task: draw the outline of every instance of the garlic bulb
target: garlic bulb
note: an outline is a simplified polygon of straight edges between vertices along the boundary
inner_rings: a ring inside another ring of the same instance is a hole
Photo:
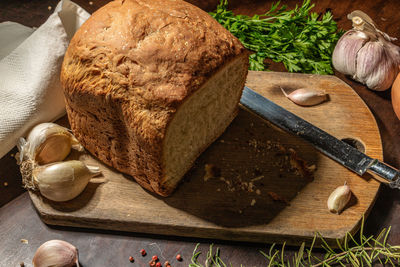
[[[327,205],[330,212],[340,214],[341,212],[345,207],[349,201],[351,197],[351,191],[349,186],[346,183],[342,186],[340,186],[333,191],[330,195],[327,202]]]
[[[40,166],[38,166],[32,170],[32,176],[35,186],[39,189],[40,193],[47,198],[54,201],[68,201],[78,196],[85,188],[92,177],[100,173],[99,167],[93,166],[86,166],[83,162],[76,160],[67,161]]]
[[[399,71],[398,66],[400,63],[400,48],[391,42],[396,39],[389,36],[385,33],[377,29],[375,24],[371,18],[361,11],[357,10],[349,14],[348,18],[352,20],[353,24],[353,29],[346,32],[339,40],[333,52],[332,61],[334,68],[343,74],[350,75],[353,79],[362,83],[372,90],[382,91],[388,89],[392,84]]]
[[[74,266],[79,267],[79,260],[78,251],[76,247],[69,243],[65,241],[59,240],[51,240],[42,244],[37,250],[32,261],[34,267],[72,267]]]
[[[83,151],[83,147],[79,143],[77,139],[72,135],[68,129],[54,123],[42,123],[35,126],[28,135],[27,140],[20,138],[18,146],[20,153],[20,159],[21,163],[25,159],[29,159],[39,164],[45,164],[64,160],[71,151],[71,147],[80,151]]]

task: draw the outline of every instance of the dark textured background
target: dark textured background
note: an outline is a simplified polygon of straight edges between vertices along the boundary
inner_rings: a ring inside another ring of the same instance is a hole
[[[243,264],[247,266],[260,266],[265,265],[265,260],[259,251],[268,248],[267,244],[230,243],[218,241],[145,235],[138,233],[124,233],[60,227],[50,227],[42,223],[38,217],[31,203],[27,194],[21,187],[20,177],[15,161],[9,154],[17,152],[12,151],[0,161],[0,266],[17,266],[20,261],[30,263],[33,253],[40,244],[47,240],[56,238],[66,240],[76,245],[81,253],[81,262],[83,266],[146,266],[152,254],[157,254],[164,259],[170,260],[173,266],[187,266],[196,243],[200,242],[202,251],[207,250],[209,244],[213,243],[222,248],[222,258],[236,266]],[[400,123],[393,112],[390,100],[390,90],[383,92],[370,91],[360,84],[350,80],[339,73],[335,74],[352,86],[373,112],[379,127],[382,139],[384,151],[384,161],[400,169]],[[346,19],[346,15],[356,9],[361,9],[372,17],[380,29],[395,37],[400,37],[400,18],[396,15],[400,12],[399,2],[395,0],[385,1],[368,1],[362,0],[348,1],[344,0],[338,1],[320,0],[315,2],[314,12],[323,12],[327,10],[332,10],[334,17],[340,27],[347,30],[351,27],[351,22]],[[367,233],[377,233],[384,227],[393,226],[389,240],[390,244],[400,244],[400,204],[400,191],[382,187],[376,203],[366,223]],[[0,5],[0,22],[8,20],[18,22],[31,27],[37,27],[44,23],[57,4],[57,0],[1,0]],[[272,1],[230,0],[230,6],[237,13],[250,15],[263,12],[270,7]],[[87,0],[75,1],[89,12],[93,12],[108,1],[93,0],[91,5]],[[209,0],[201,1],[191,0],[189,1],[208,11],[213,10],[216,6],[218,0]],[[181,253],[185,259],[182,263],[178,263],[173,259],[177,253]],[[143,258],[137,252],[142,248],[146,248],[150,256]],[[281,2],[291,7],[302,2],[290,0]],[[277,71],[284,71],[281,64],[272,64],[271,69]],[[133,264],[129,263],[128,258],[131,254],[138,260]],[[30,244],[22,244],[19,239],[28,239]],[[289,256],[298,248],[289,248]],[[3,186],[4,182],[8,182],[8,186]],[[356,113],[353,119],[357,119]],[[51,6],[52,10],[47,9]]]

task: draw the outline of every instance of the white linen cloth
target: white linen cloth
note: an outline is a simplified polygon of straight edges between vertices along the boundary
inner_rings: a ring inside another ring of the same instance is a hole
[[[53,121],[59,118],[65,114],[65,106],[59,78],[62,61],[69,42],[76,30],[89,18],[90,14],[74,3],[68,0],[62,0],[58,4],[54,12],[43,25],[36,29],[30,28],[14,22],[6,22],[0,23],[0,159],[16,145],[18,138],[26,135],[29,130],[38,123]]]

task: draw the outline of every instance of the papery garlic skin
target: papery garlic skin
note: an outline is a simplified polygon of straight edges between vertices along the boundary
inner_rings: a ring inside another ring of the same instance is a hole
[[[364,45],[369,39],[367,35],[360,31],[353,30],[349,30],[339,39],[337,43],[333,52],[332,59],[332,63],[335,69],[344,74],[353,76],[356,72],[357,68],[356,59],[357,61],[357,53]]]
[[[99,168],[95,166],[86,166],[83,162],[76,160],[72,160],[70,161],[60,162],[36,167],[32,172],[33,179],[41,194],[48,199],[59,202],[71,200],[81,194],[86,187],[92,177],[99,174],[100,172]]]
[[[20,148],[21,157],[30,159],[40,164],[45,164],[64,160],[70,152],[72,147],[83,152],[83,148],[67,128],[61,126],[54,123],[42,123],[35,126],[28,135],[25,143],[24,140],[20,140],[19,148]]]
[[[345,185],[337,187],[330,195],[327,201],[327,205],[330,212],[340,214],[343,209],[344,209],[351,198],[352,193],[351,192],[350,188],[346,183]]]
[[[69,243],[65,241],[59,240],[51,240],[42,244],[37,250],[32,261],[34,267],[71,267],[75,266],[79,267],[79,260],[78,251],[76,247]]]

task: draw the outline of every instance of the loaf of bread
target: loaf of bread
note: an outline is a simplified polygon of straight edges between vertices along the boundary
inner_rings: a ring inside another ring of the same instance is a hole
[[[109,3],[97,11],[84,23],[71,40],[62,65],[61,78],[65,96],[67,112],[72,131],[85,148],[103,162],[124,173],[131,175],[141,186],[162,196],[171,194],[197,157],[214,141],[221,135],[234,118],[238,109],[238,104],[245,81],[248,67],[248,53],[239,41],[204,11],[186,2],[178,0],[117,0]]]

